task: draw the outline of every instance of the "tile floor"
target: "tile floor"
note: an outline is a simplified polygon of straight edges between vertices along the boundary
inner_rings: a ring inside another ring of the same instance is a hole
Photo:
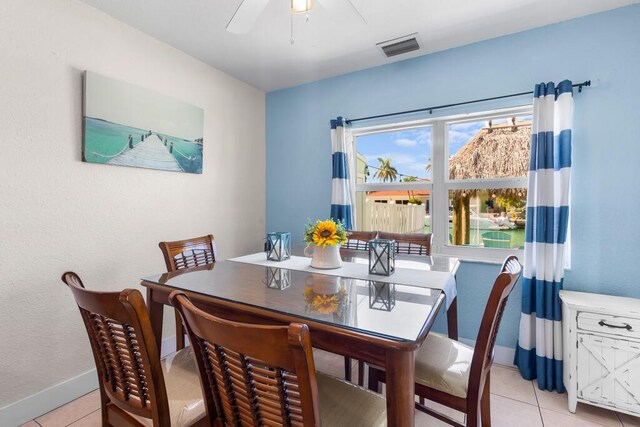
[[[566,395],[540,391],[533,382],[523,380],[515,369],[495,364],[492,370],[491,398],[492,422],[493,427],[575,427],[597,427],[601,426],[620,427],[640,427],[640,419],[587,405],[579,404],[575,415],[567,411]],[[79,427],[100,426],[99,396],[96,390],[27,423],[21,427],[59,427],[68,426]],[[317,369],[340,378],[343,374],[343,359],[339,356],[317,350],[314,352]],[[416,418],[416,426],[446,426],[447,424],[418,412]],[[442,408],[432,402],[433,407],[463,422],[464,415],[455,411]],[[357,377],[357,369],[353,373]]]

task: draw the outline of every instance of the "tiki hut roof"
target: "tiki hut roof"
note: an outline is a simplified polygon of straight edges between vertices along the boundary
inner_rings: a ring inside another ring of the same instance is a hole
[[[449,160],[449,178],[454,180],[467,179],[526,177],[528,172],[531,131],[531,121],[526,121],[483,128]]]

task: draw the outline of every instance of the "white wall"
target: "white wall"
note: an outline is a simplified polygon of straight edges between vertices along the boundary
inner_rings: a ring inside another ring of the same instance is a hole
[[[265,211],[265,95],[261,92],[75,0],[1,0],[0,13],[0,408],[94,368],[87,338],[71,294],[58,278],[66,269],[78,272],[89,288],[106,290],[139,287],[139,278],[165,269],[157,242],[213,233],[222,259],[259,249],[264,235]],[[82,70],[90,70],[148,88],[205,109],[204,174],[196,175],[83,163],[81,159]]]

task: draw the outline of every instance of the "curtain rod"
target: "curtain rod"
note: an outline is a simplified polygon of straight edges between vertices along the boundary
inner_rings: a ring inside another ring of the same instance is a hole
[[[527,95],[532,95],[534,91],[527,91],[529,92],[524,92],[474,100],[437,106],[404,111],[352,119],[348,119],[344,122],[350,124],[361,121],[390,117],[394,116],[428,111],[430,115],[435,110],[459,106],[496,100]],[[574,84],[571,87],[577,87],[580,94],[582,92],[582,88],[591,86],[591,80],[587,80],[583,82]]]

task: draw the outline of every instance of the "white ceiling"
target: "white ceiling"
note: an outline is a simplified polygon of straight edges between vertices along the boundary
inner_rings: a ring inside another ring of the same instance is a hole
[[[290,45],[290,0],[271,0],[248,34],[238,35],[225,31],[226,25],[242,0],[81,0],[86,3],[239,79],[264,91],[270,91],[450,48],[635,3],[639,0],[351,0],[367,24],[352,14],[331,13],[317,2],[306,23],[304,15],[293,15],[295,44]],[[376,43],[409,34],[418,32],[422,49],[390,59],[383,56]]]

